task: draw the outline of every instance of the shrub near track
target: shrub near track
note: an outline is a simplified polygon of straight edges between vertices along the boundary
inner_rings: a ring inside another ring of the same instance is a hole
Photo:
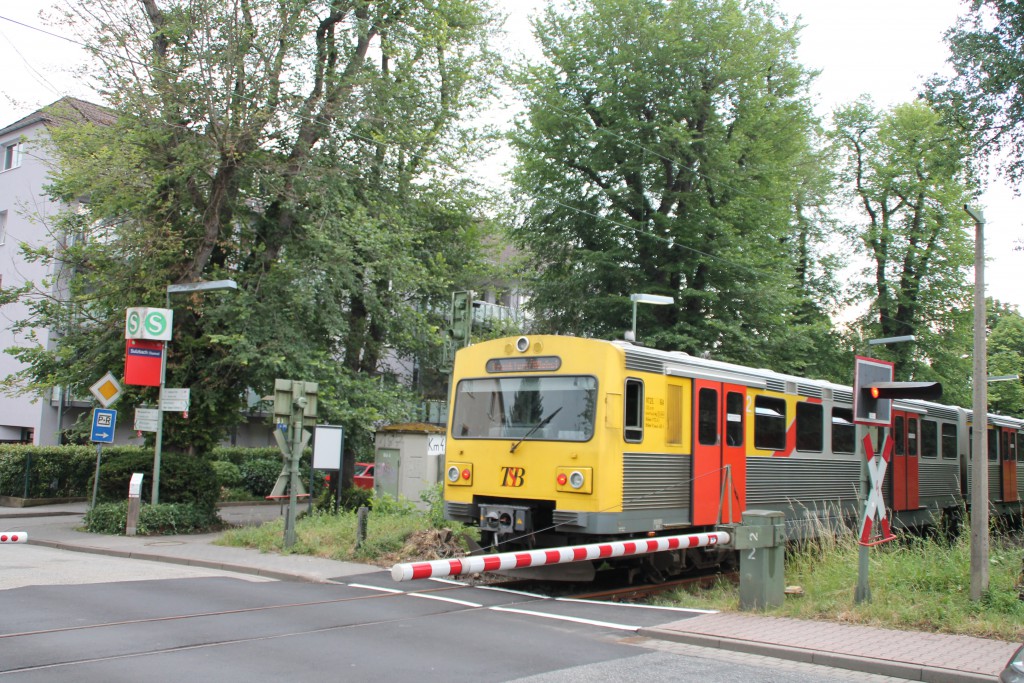
[[[969,635],[1018,642],[1024,641],[1024,602],[1020,600],[1022,557],[1019,540],[1006,536],[993,536],[990,552],[990,588],[980,601],[970,601],[970,537],[965,532],[949,543],[929,538],[909,537],[870,549],[869,579],[872,601],[854,604],[854,592],[857,584],[859,545],[852,534],[810,543],[786,553],[785,580],[787,585],[801,587],[803,595],[786,595],[783,607],[766,610],[772,616],[835,621],[894,629]],[[723,610],[738,610],[738,588],[729,582],[722,581],[710,589],[679,590],[657,599],[660,604]]]

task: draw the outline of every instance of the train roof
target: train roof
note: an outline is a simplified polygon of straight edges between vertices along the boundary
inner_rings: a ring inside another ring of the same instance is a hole
[[[627,341],[615,340],[609,342],[625,351],[627,369],[673,375],[698,377],[809,397],[828,399],[836,403],[853,405],[853,387],[827,381],[797,376],[762,368],[753,368],[733,363],[710,359],[677,351],[665,351],[643,347]],[[896,409],[919,413],[942,419],[956,420],[961,414],[971,415],[971,410],[961,407],[919,400],[896,400],[893,405]],[[988,413],[989,423],[994,425],[1024,430],[1024,420],[1012,417]]]

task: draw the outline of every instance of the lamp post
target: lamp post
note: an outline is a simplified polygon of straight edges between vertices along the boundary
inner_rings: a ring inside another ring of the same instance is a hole
[[[987,382],[974,381],[972,394],[973,430],[972,441],[973,459],[971,465],[971,559],[970,598],[977,601],[988,588],[989,582],[988,554],[988,509],[987,490],[988,484],[986,450],[987,420]],[[980,210],[965,205],[964,210],[975,222],[976,231],[975,242],[974,333],[973,378],[987,377],[986,314],[984,287],[984,216]]]
[[[637,314],[637,303],[643,303],[657,305],[670,305],[674,303],[673,297],[650,294],[633,294],[629,297],[632,303],[632,326],[629,335],[628,341],[636,341]]]
[[[153,476],[151,488],[151,504],[155,505],[159,503],[160,470],[161,466],[163,426],[163,397],[166,379],[167,346],[168,342],[164,342],[161,352],[161,361],[160,380],[157,411],[157,427],[155,439],[155,446]],[[191,283],[177,284],[171,284],[166,287],[165,307],[170,309],[170,298],[172,294],[214,291],[237,290],[237,283],[232,280],[219,280],[217,281],[199,281]]]

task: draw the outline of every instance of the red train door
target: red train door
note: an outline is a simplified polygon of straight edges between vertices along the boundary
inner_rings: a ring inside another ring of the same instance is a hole
[[[1018,499],[1016,450],[1015,445],[1015,430],[1006,427],[1000,429],[1000,453],[1002,460],[1001,466],[1002,472],[1002,501],[1015,503]]]
[[[892,433],[894,443],[892,469],[893,510],[897,511],[902,510],[916,510],[919,506],[919,419],[916,414],[894,411]]]
[[[738,522],[745,503],[745,450],[743,442],[745,435],[745,388],[706,380],[694,379],[693,439],[694,467],[693,498],[694,526],[712,525],[722,521]]]

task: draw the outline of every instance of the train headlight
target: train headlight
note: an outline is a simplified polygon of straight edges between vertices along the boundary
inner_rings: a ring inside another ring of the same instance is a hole
[[[473,483],[473,469],[471,464],[467,463],[452,462],[448,464],[445,473],[448,486],[471,486]]]
[[[524,337],[519,337],[516,341],[516,348],[520,353],[524,353],[529,350],[530,343],[528,337],[522,336]]]
[[[556,470],[556,491],[578,494],[592,494],[594,477],[593,469],[589,467],[558,467]]]

